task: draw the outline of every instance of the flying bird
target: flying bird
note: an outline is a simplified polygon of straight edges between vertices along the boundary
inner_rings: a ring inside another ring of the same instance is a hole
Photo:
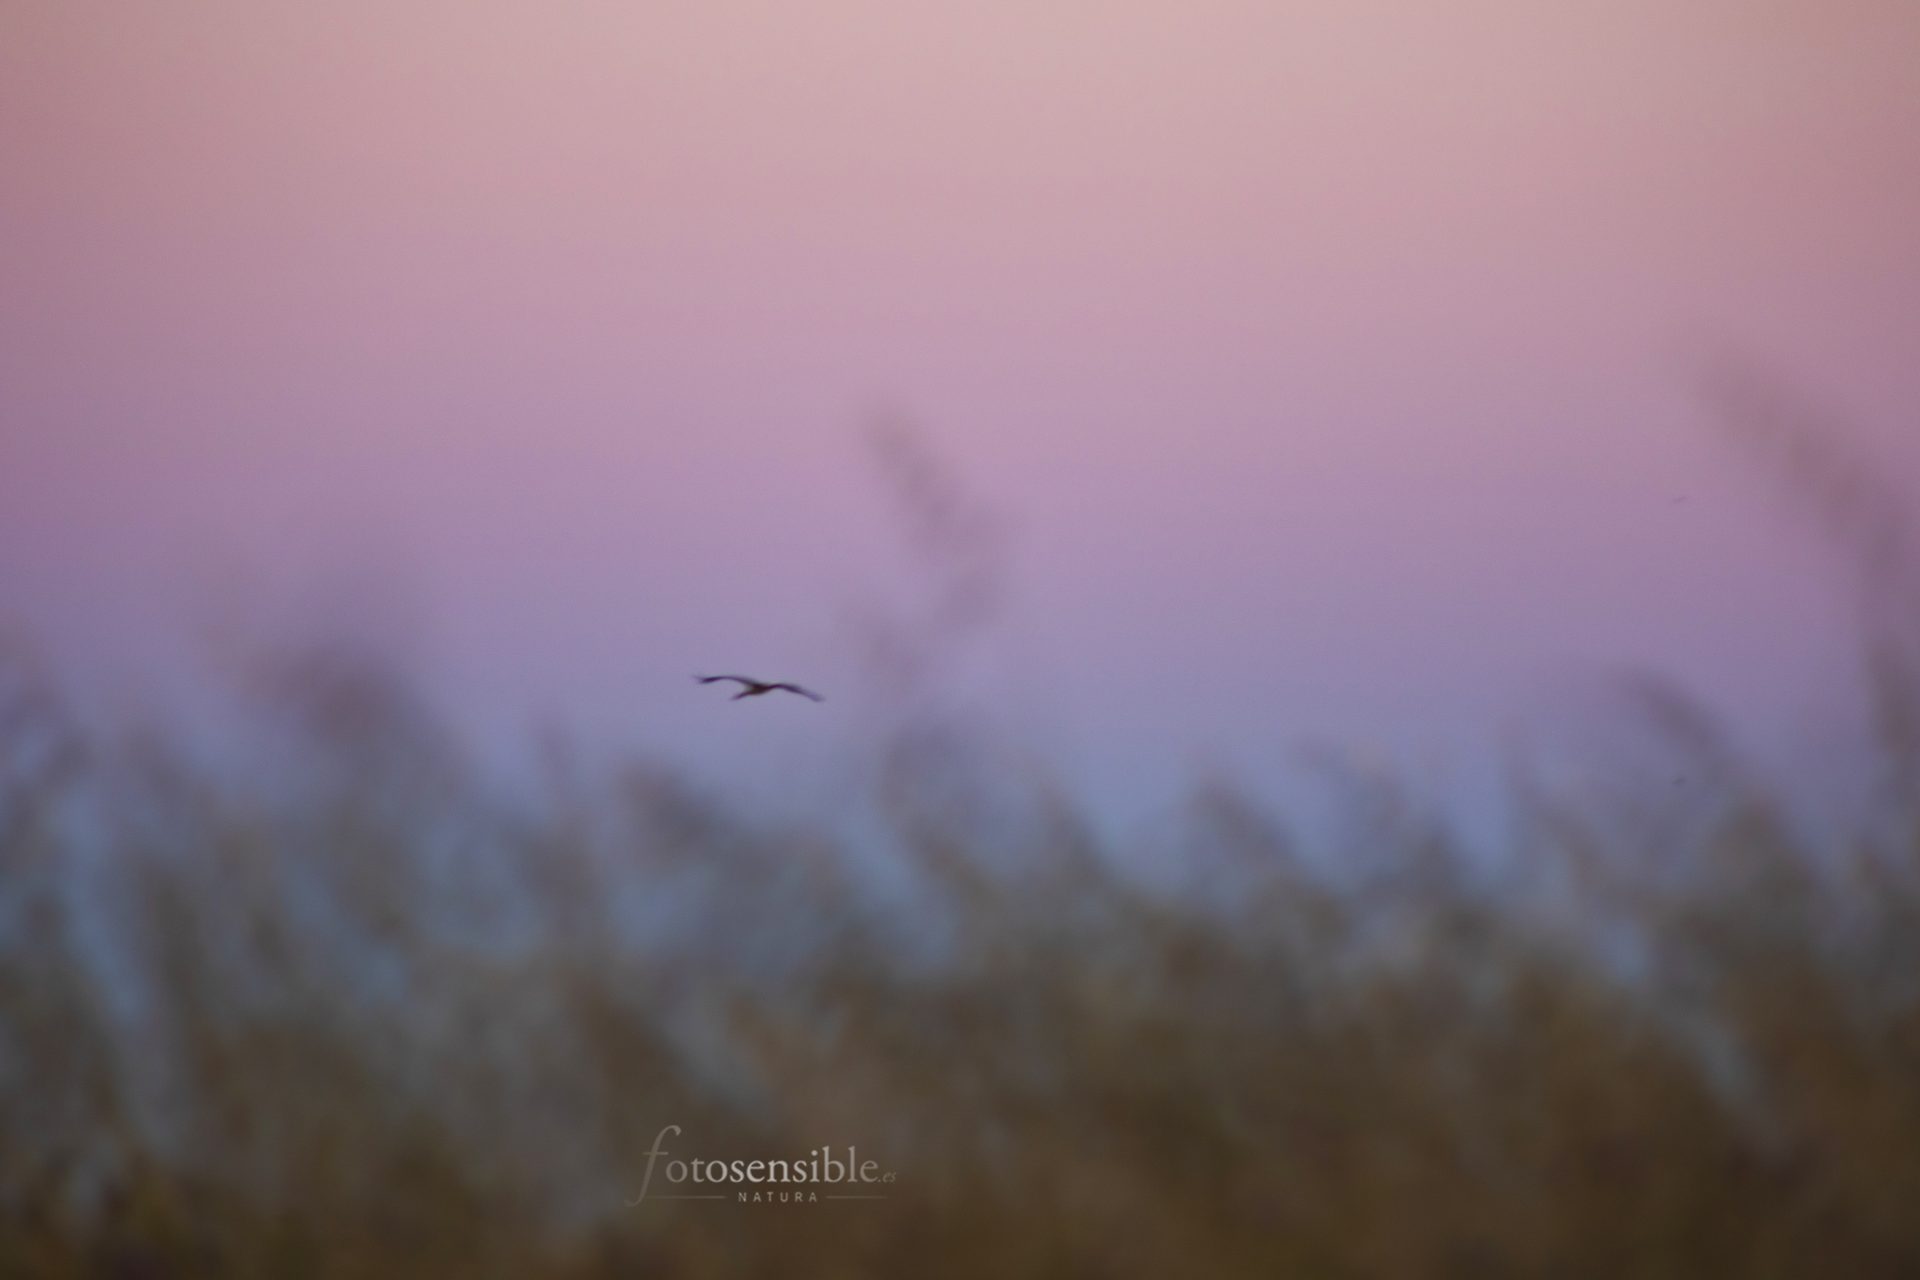
[[[823,697],[797,684],[788,682],[768,682],[737,675],[694,676],[697,683],[708,684],[723,681],[737,682],[743,687],[729,700],[734,700],[763,695],[777,690],[793,693],[816,702],[825,702]]]

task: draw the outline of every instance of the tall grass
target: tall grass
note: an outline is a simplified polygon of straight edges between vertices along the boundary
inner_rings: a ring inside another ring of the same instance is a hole
[[[0,1274],[515,1276],[977,1274],[1584,1275],[1916,1275],[1920,1263],[1920,820],[1895,811],[1814,838],[1800,833],[1764,781],[1701,758],[1684,801],[1588,807],[1534,793],[1523,806],[1525,873],[1496,881],[1413,803],[1374,797],[1369,878],[1336,882],[1249,798],[1226,788],[1199,794],[1161,856],[1208,869],[1194,889],[1143,886],[1062,796],[1035,789],[1020,823],[973,830],[896,777],[875,796],[911,893],[882,898],[830,837],[760,829],[655,770],[591,772],[556,758],[539,793],[503,802],[391,678],[339,654],[311,653],[282,666],[271,706],[280,765],[245,774],[199,766],[163,736],[83,734],[46,677],[15,658],[0,703]],[[678,1154],[750,1159],[852,1144],[898,1173],[882,1201],[761,1205],[652,1199],[630,1207],[657,1131],[681,1125]]]
[[[0,661],[0,1276],[393,1277],[1233,1275],[1326,1276],[1920,1276],[1920,816],[1909,726],[1920,723],[1911,651],[1887,642],[1871,664],[1880,740],[1862,759],[1889,779],[1853,818],[1808,828],[1682,696],[1649,685],[1637,697],[1689,783],[1624,785],[1586,800],[1515,782],[1516,859],[1490,864],[1408,794],[1378,779],[1356,789],[1366,875],[1346,875],[1246,793],[1203,788],[1150,857],[1194,870],[1187,882],[1146,884],[1061,791],[1036,782],[981,813],[942,787],[953,757],[902,748],[877,770],[871,795],[894,878],[830,833],[770,829],[654,767],[599,768],[556,749],[534,785],[499,791],[400,676],[362,654],[316,646],[276,655],[252,676],[258,750],[246,767],[200,760],[164,730],[87,730],[25,647]],[[673,1124],[672,1155],[751,1160],[851,1145],[897,1175],[878,1200],[759,1204],[636,1197],[657,1135]]]

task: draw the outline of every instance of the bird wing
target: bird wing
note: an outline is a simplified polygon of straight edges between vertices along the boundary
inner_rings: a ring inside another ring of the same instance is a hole
[[[734,681],[746,686],[752,686],[758,682],[743,676],[735,675],[721,675],[703,676],[697,675],[693,678],[699,683],[706,684],[722,681]]]
[[[817,702],[825,702],[823,697],[801,686],[788,682],[779,682],[768,686],[773,689],[788,691]]]

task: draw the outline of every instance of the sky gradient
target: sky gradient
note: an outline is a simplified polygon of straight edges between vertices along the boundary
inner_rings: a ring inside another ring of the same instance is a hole
[[[1762,360],[1833,407],[1896,479],[1919,476],[1920,11],[1905,3],[1461,3],[505,4],[9,3],[0,44],[0,617],[42,634],[88,682],[136,685],[198,647],[211,619],[383,629],[427,666],[464,716],[501,728],[555,715],[608,742],[826,771],[811,742],[857,743],[888,715],[861,620],[913,609],[928,590],[861,429],[879,407],[906,415],[995,519],[1006,572],[1001,608],[938,678],[945,697],[1030,740],[1108,794],[1210,762],[1259,771],[1304,737],[1329,734],[1424,758],[1499,739],[1601,672],[1637,662],[1674,674],[1764,735],[1817,737],[1851,652],[1844,575],[1716,429],[1691,380],[1700,360],[1729,347]],[[742,668],[825,688],[830,704],[724,708],[687,675]]]

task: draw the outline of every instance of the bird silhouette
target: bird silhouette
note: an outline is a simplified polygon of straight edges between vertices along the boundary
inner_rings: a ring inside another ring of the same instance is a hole
[[[708,684],[723,681],[737,682],[743,687],[730,700],[759,696],[776,691],[783,691],[793,693],[816,702],[825,702],[823,697],[797,684],[789,682],[768,682],[737,675],[694,676],[697,683]]]

